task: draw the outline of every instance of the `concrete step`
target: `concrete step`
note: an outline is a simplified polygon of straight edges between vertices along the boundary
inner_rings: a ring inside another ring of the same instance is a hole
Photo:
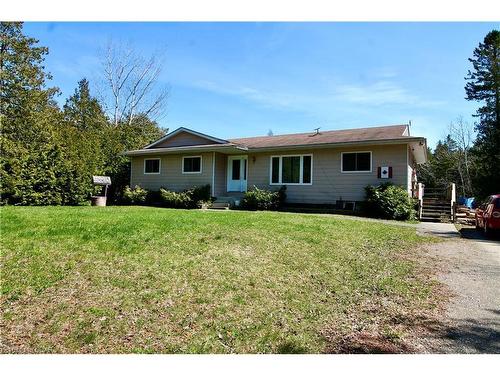
[[[229,202],[222,202],[216,201],[212,203],[212,207],[215,208],[221,208],[228,207],[232,204]]]
[[[212,209],[229,209],[231,204],[228,202],[220,202],[216,201],[214,202],[213,202],[211,207],[209,208]]]
[[[242,199],[241,198],[233,196],[221,196],[216,198],[216,202],[226,202],[231,204],[235,202],[234,201],[238,200]]]

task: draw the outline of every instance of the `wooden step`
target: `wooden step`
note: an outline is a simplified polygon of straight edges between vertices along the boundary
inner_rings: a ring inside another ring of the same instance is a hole
[[[450,214],[451,212],[450,208],[443,209],[437,208],[439,209],[433,208],[429,208],[423,207],[422,210],[422,212],[439,213],[443,213]]]

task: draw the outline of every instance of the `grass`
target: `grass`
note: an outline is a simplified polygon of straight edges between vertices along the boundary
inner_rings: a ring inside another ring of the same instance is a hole
[[[433,282],[423,273],[418,261],[418,245],[431,240],[416,235],[413,228],[325,216],[267,212],[227,212],[174,210],[142,207],[3,207],[1,211],[1,258],[2,352],[38,353],[314,353],[339,350],[346,337],[361,332],[369,332],[391,341],[401,340],[406,331],[404,322],[407,317],[433,308]]]

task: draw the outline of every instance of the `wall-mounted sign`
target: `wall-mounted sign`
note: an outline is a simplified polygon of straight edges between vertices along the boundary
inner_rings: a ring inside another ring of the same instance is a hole
[[[388,166],[380,166],[382,167],[378,167],[378,178],[386,179],[391,178],[392,178],[392,167]]]

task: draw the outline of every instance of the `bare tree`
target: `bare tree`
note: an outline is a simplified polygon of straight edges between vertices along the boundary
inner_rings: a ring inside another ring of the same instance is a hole
[[[470,157],[470,150],[473,144],[474,134],[471,125],[459,117],[456,121],[451,123],[449,127],[449,132],[451,137],[457,146],[456,158],[457,168],[461,179],[462,191],[463,195],[466,196],[473,193],[470,171],[471,162]]]
[[[163,66],[161,54],[154,54],[147,59],[142,56],[129,45],[109,43],[101,55],[101,60],[103,68],[102,77],[101,96],[107,113],[115,126],[122,122],[131,123],[137,114],[143,114],[154,120],[161,118],[164,113],[169,90],[167,85],[160,85],[159,79]]]

